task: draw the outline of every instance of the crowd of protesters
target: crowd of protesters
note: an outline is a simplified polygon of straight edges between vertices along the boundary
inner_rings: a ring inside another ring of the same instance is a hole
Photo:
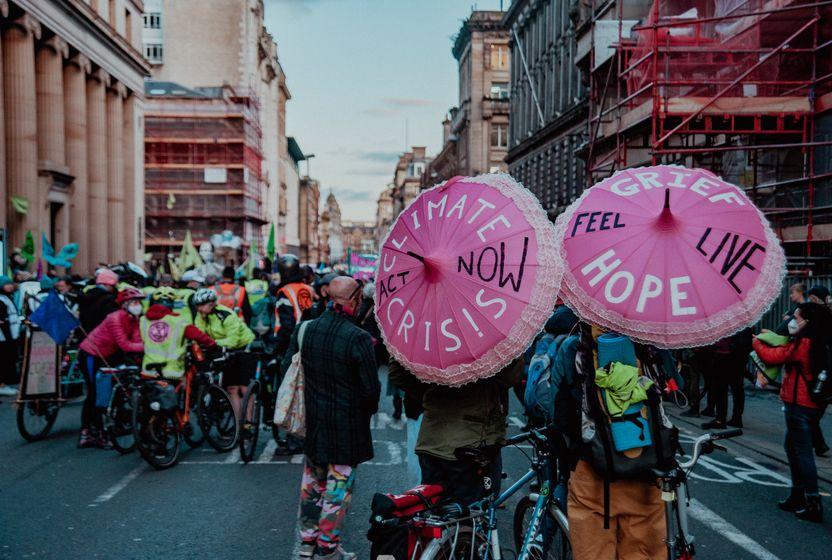
[[[150,352],[145,324],[177,317],[186,330],[183,335],[204,345],[244,350],[255,338],[264,342],[286,373],[295,354],[300,353],[305,376],[307,438],[285,437],[276,453],[305,455],[300,508],[301,558],[330,559],[355,558],[341,547],[340,539],[359,464],[373,458],[370,418],[377,412],[380,395],[379,366],[389,364],[388,395],[393,398],[395,418],[405,415],[408,425],[408,470],[412,483],[440,484],[452,498],[463,504],[499,490],[502,466],[498,451],[488,467],[493,486],[485,490],[475,466],[459,458],[458,449],[497,445],[505,439],[511,389],[520,399],[535,347],[491,378],[456,388],[425,384],[387,354],[373,311],[373,288],[341,272],[317,273],[290,255],[278,259],[273,275],[259,268],[247,279],[228,266],[213,283],[191,269],[177,281],[165,273],[152,282],[122,267],[100,268],[90,280],[45,274],[34,289],[32,278],[0,276],[0,358],[7,363],[19,361],[21,336],[26,318],[46,293],[55,290],[78,318],[79,363],[87,382],[78,447],[110,448],[101,424],[101,410],[95,407],[95,372],[105,364],[114,365]],[[712,418],[701,426],[707,430],[742,426],[746,380],[763,387],[778,382],[769,370],[776,369],[785,413],[785,448],[792,477],[792,492],[778,506],[804,520],[821,521],[822,513],[814,455],[825,456],[829,450],[819,426],[824,410],[811,396],[813,374],[828,367],[831,326],[829,291],[819,285],[809,289],[798,283],[791,288],[791,307],[775,330],[755,334],[749,328],[709,346],[670,353],[633,344],[640,362],[657,364],[684,389],[689,407],[683,416]],[[604,504],[605,483],[581,448],[583,382],[595,362],[604,331],[580,322],[568,308],[559,304],[540,336],[558,342],[551,361],[549,420],[565,437],[558,445],[558,470],[570,473],[568,502],[574,558],[599,558],[613,552],[624,558],[635,549],[655,558],[663,554],[664,517],[660,494],[655,486],[635,481],[613,481],[614,502]],[[233,402],[238,409],[251,373],[239,365],[224,379]],[[18,371],[4,367],[0,395],[17,395]],[[601,524],[628,527],[625,535],[606,532]]]

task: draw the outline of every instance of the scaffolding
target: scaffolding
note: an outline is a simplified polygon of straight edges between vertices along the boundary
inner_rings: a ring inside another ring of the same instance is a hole
[[[260,227],[267,222],[263,203],[265,182],[262,176],[262,132],[259,126],[258,105],[256,97],[220,90],[214,95],[183,97],[149,96],[145,119],[145,182],[146,245],[155,258],[177,249],[183,242],[186,231],[190,230],[195,243],[199,244],[226,230],[246,240],[258,238]]]
[[[651,3],[622,0],[592,3],[590,28],[593,48],[590,59],[588,141],[584,151],[589,185],[622,168],[672,162],[691,167],[707,167],[745,190],[770,219],[785,246],[792,271],[825,272],[832,268],[832,157],[832,0],[655,0]]]

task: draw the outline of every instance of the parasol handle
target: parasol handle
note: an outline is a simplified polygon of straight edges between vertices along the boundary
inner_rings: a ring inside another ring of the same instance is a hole
[[[666,186],[665,195],[664,205],[663,209],[666,210],[670,210],[669,190]]]

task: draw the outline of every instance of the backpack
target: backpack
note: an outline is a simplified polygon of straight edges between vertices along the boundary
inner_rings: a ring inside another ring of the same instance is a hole
[[[251,312],[250,328],[256,333],[261,336],[272,331],[274,327],[273,300],[272,296],[265,296],[255,301],[251,306]]]
[[[582,394],[582,433],[580,455],[604,481],[604,527],[609,528],[610,483],[619,480],[638,480],[649,483],[656,482],[655,470],[664,471],[675,466],[675,452],[679,450],[678,429],[671,424],[662,407],[659,384],[664,382],[659,354],[655,349],[637,344],[622,335],[611,335],[600,352],[589,326],[583,326],[578,351],[578,373]],[[639,376],[647,376],[652,381],[646,389],[646,399],[633,403],[618,417],[610,413],[606,396],[595,380],[599,368],[609,372],[611,368],[636,368]]]
[[[523,399],[523,403],[527,414],[531,420],[546,423],[551,422],[554,409],[552,379],[552,369],[558,349],[565,336],[560,334],[557,338],[550,334],[545,334],[536,341],[529,365]]]

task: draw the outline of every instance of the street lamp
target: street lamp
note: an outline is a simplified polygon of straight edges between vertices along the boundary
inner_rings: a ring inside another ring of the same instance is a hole
[[[306,154],[305,153],[304,158],[307,164],[307,177],[311,177],[310,168],[311,168],[310,164],[310,160],[315,157],[314,153],[310,154]]]

